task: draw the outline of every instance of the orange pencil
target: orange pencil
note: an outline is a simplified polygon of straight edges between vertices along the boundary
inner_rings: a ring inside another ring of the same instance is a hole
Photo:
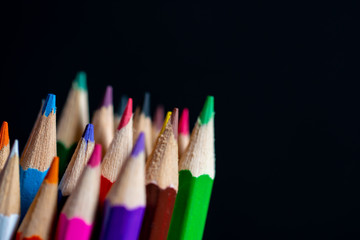
[[[5,120],[2,124],[0,131],[0,174],[2,169],[3,169],[10,152],[10,145],[8,128],[8,124]]]

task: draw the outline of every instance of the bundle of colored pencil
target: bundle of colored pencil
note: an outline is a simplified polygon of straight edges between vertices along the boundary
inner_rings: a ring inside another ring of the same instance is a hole
[[[0,240],[23,239],[45,240],[49,239],[64,240],[78,239],[83,240],[95,239],[108,240],[122,239],[127,240],[169,240],[202,239],[205,226],[215,172],[214,123],[214,97],[208,96],[192,131],[189,126],[189,110],[185,107],[179,117],[179,111],[176,107],[164,117],[164,105],[157,105],[152,121],[151,115],[150,94],[146,93],[141,107],[137,107],[133,114],[133,99],[122,95],[118,110],[114,114],[112,86],[107,87],[101,105],[94,113],[90,124],[88,94],[85,72],[79,72],[75,78],[60,116],[60,121],[56,127],[56,96],[49,93],[41,108],[20,156],[18,139],[10,144],[8,123],[3,121],[0,131]]]

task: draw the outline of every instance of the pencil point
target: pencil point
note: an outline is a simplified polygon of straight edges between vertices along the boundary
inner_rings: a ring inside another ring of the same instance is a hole
[[[154,125],[155,125],[157,129],[161,129],[162,127],[163,122],[164,118],[164,106],[162,105],[158,105],[155,112],[154,117]]]
[[[87,124],[82,136],[82,137],[85,141],[89,141],[94,142],[94,127],[91,123]]]
[[[199,118],[200,120],[200,125],[207,124],[213,116],[214,114],[214,97],[212,96],[208,96],[206,100]]]
[[[150,117],[150,93],[148,92],[146,92],[144,96],[144,100],[142,110],[142,114],[143,112],[146,117]]]
[[[0,131],[0,150],[4,147],[8,145],[9,143],[9,139],[8,124],[5,120],[2,124]]]
[[[173,131],[174,136],[177,141],[178,138],[178,117],[179,113],[177,112],[179,112],[178,108],[174,108],[172,112],[171,119],[171,123]]]
[[[88,161],[88,165],[92,167],[95,167],[99,165],[101,161],[102,148],[100,144],[95,144],[95,146],[92,154],[89,160]]]
[[[113,104],[113,90],[112,86],[107,86],[103,100],[101,107],[107,107]]]
[[[118,129],[119,130],[124,127],[128,124],[131,118],[132,114],[133,105],[133,101],[132,98],[129,98],[125,109],[123,114],[122,115],[121,120],[119,124]]]
[[[42,111],[42,115],[45,115],[47,118],[52,111],[54,115],[56,112],[56,96],[53,94],[48,94],[44,104],[43,107]]]
[[[85,91],[87,91],[87,82],[86,78],[87,80],[86,73],[83,71],[79,71],[81,72],[78,72],[74,80],[75,86],[76,88],[81,89]]]
[[[122,116],[127,105],[128,100],[128,96],[126,95],[122,95],[121,99],[120,100],[119,106],[117,110],[117,115]]]
[[[18,140],[16,139],[13,144],[10,154],[9,158],[11,158],[16,155],[19,156],[18,144]]]
[[[172,113],[170,110],[169,113],[168,111],[164,121],[162,128],[159,134],[162,134],[165,130],[167,124],[172,114]]]
[[[187,135],[189,134],[189,110],[188,108],[184,108],[181,115],[179,123],[179,130],[178,132],[182,134]]]
[[[55,156],[53,160],[51,165],[45,178],[45,181],[49,183],[58,183],[59,167],[59,157]]]
[[[144,132],[141,132],[139,135],[139,136],[133,148],[131,155],[133,157],[135,157],[142,152],[144,152],[145,148],[145,136]]]

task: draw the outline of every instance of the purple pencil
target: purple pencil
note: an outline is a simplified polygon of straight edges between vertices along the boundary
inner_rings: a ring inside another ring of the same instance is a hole
[[[139,235],[142,223],[146,202],[145,177],[145,136],[143,132],[141,132],[134,146],[131,154],[129,158],[125,163],[116,182],[112,186],[105,200],[105,214],[102,229],[101,240],[137,240]]]

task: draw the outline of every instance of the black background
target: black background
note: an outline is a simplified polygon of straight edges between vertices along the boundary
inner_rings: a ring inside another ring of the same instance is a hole
[[[8,120],[11,140],[18,138],[23,147],[33,124],[42,99],[50,92],[57,94],[57,106],[60,113],[75,74],[79,70],[87,71],[91,113],[98,106],[107,83],[114,87],[115,108],[122,93],[127,93],[138,104],[145,90],[152,92],[152,109],[159,103],[164,103],[167,109],[189,107],[193,125],[207,94],[215,95],[216,121],[216,142],[217,172],[204,239],[343,239],[360,238],[360,174],[359,55],[355,50],[358,43],[358,22],[356,18],[356,7],[327,3],[323,5],[299,3],[277,4],[270,1],[245,3],[201,1],[188,2],[166,0],[158,1],[76,1],[69,3],[62,1],[32,1],[16,2],[0,7],[1,24],[0,69],[1,84],[0,103],[0,121]]]

